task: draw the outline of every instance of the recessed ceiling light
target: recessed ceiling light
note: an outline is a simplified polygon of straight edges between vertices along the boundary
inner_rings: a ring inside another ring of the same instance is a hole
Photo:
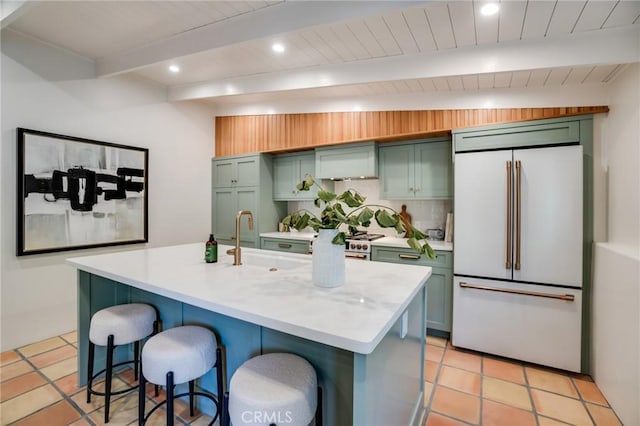
[[[280,53],[285,51],[285,46],[279,43],[274,43],[272,46],[272,50],[276,52]]]
[[[493,3],[489,3],[485,5],[480,9],[481,14],[488,16],[492,15],[498,12],[499,8],[498,4]]]
[[[169,67],[169,71],[173,73],[178,73],[180,71],[180,67],[176,65],[170,65]]]

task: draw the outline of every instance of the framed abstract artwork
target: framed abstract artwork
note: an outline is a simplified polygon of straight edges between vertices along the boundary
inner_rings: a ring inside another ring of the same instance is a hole
[[[148,242],[148,149],[38,131],[18,127],[17,134],[17,256],[77,249]]]

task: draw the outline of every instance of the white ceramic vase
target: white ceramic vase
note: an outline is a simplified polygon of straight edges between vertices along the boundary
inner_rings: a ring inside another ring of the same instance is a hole
[[[338,245],[331,243],[338,231],[337,229],[319,229],[317,239],[313,242],[312,265],[312,280],[315,286],[329,288],[342,286],[345,281],[345,262],[344,245]]]

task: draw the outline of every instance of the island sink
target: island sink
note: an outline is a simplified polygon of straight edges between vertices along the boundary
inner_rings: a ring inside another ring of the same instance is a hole
[[[270,252],[265,253],[245,252],[242,256],[242,265],[250,266],[263,267],[272,272],[280,270],[288,270],[302,267],[308,265],[309,259],[301,259],[291,258],[287,256],[271,254]]]

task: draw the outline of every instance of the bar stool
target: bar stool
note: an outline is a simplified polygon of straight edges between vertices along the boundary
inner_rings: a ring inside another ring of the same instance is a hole
[[[111,396],[125,393],[134,390],[137,386],[113,392],[111,389],[113,368],[130,363],[134,363],[134,379],[138,380],[139,353],[140,341],[149,335],[157,333],[158,322],[156,310],[152,306],[145,304],[134,303],[130,304],[117,305],[100,310],[93,315],[90,323],[87,374],[88,379],[87,388],[87,404],[91,401],[91,394],[105,396],[105,406],[104,423],[109,422]],[[116,346],[122,345],[134,343],[134,359],[113,365],[113,353]],[[106,346],[106,364],[104,369],[94,374],[95,345]],[[100,392],[93,390],[93,380],[105,372],[105,392]]]
[[[308,425],[315,417],[315,426],[322,425],[322,398],[321,391],[317,384],[316,372],[309,362],[297,355],[286,353],[271,353],[252,358],[241,365],[234,373],[229,386],[229,392],[225,394],[223,426],[228,426],[230,420],[234,426],[247,425],[278,425],[299,426]]]
[[[220,397],[224,393],[221,350],[217,343],[216,335],[210,330],[199,326],[181,326],[166,330],[151,337],[143,346],[141,364],[142,372],[139,383],[139,401],[138,424],[143,426],[154,411],[166,403],[166,425],[170,426],[174,425],[174,399],[189,395],[190,415],[194,416],[194,396],[201,396],[209,399],[216,405],[216,413],[209,425],[213,425],[218,417],[222,418],[222,401]],[[156,404],[145,416],[146,381],[154,384],[166,386],[166,400]],[[195,391],[195,380],[212,369],[216,367],[218,397],[206,392]],[[185,393],[174,394],[174,385],[189,382],[189,391]]]

